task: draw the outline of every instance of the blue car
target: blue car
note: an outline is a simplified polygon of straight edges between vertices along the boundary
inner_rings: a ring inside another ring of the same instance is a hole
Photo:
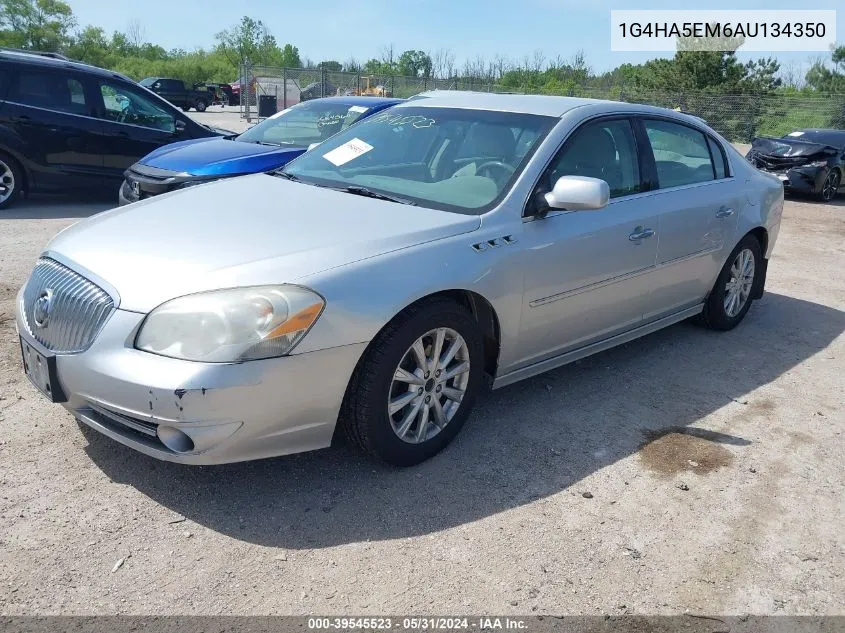
[[[195,139],[169,144],[151,152],[128,169],[119,194],[119,203],[123,205],[163,193],[214,180],[247,174],[266,172],[279,168],[306,151],[311,144],[319,143],[355,122],[399,103],[401,99],[360,96],[347,96],[316,99],[300,103],[274,115],[241,134],[214,138]]]

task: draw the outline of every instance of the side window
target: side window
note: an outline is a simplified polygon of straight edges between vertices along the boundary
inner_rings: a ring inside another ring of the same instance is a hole
[[[725,156],[721,147],[715,140],[708,136],[707,139],[711,152],[712,159],[713,159],[715,175],[718,180],[729,176],[726,164]]]
[[[131,124],[171,132],[175,131],[175,117],[161,106],[142,94],[124,85],[100,82],[100,90],[103,100],[103,118],[110,121]]]
[[[89,110],[86,106],[84,89],[82,85],[77,79],[58,73],[34,71],[26,69],[21,69],[16,84],[12,89],[8,98],[13,101],[27,105],[62,112],[84,115],[89,114]]]
[[[164,90],[174,92],[183,90],[181,86],[178,81],[172,80],[161,80],[161,88]]]
[[[637,149],[634,134],[630,122],[626,119],[613,119],[586,124],[580,128],[567,140],[562,149],[552,162],[547,173],[548,177],[547,183],[551,188],[560,176],[570,175],[587,176],[604,180],[609,184],[611,198],[633,194],[642,190]]]
[[[656,165],[659,188],[665,188],[686,185],[713,180],[715,174],[710,152],[705,135],[699,131],[681,124],[658,120],[645,120],[644,124],[652,149]]]
[[[72,103],[83,108],[86,106],[86,103],[83,85],[76,79],[69,79],[68,82]]]
[[[0,100],[5,99],[9,86],[9,73],[4,69],[0,68]]]

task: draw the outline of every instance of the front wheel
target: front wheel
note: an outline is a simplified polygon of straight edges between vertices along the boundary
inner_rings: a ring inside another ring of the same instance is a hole
[[[754,236],[747,234],[731,253],[721,271],[709,295],[700,318],[703,324],[711,329],[729,330],[735,327],[745,316],[753,300],[754,290],[760,282],[760,277],[763,273],[763,264],[760,244]]]
[[[355,371],[348,387],[341,413],[341,422],[351,440],[370,455],[397,466],[409,466],[424,461],[444,448],[460,430],[468,416],[483,379],[483,341],[475,319],[464,307],[451,300],[439,299],[408,309],[395,318],[372,342]]]
[[[207,105],[205,101],[199,100],[198,100],[195,105],[197,112],[204,112],[206,109]]]
[[[841,182],[839,172],[835,169],[831,169],[823,183],[822,187],[818,194],[819,199],[824,202],[831,202],[836,195]]]

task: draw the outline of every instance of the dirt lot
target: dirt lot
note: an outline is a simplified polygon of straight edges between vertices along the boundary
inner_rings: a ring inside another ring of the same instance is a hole
[[[685,323],[570,366],[485,396],[457,441],[438,457],[416,468],[401,471],[368,462],[346,446],[300,456],[222,467],[186,467],[157,462],[82,428],[60,407],[47,404],[22,376],[12,320],[13,298],[49,236],[78,219],[109,206],[109,202],[28,202],[0,215],[0,526],[0,614],[81,614],[506,613],[732,613],[845,614],[845,471],[843,465],[845,322],[845,199],[831,205],[789,200],[769,277],[768,292],[737,330],[718,335]]]

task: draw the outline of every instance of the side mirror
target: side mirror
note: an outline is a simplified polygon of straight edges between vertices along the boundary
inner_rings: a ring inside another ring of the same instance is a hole
[[[610,195],[608,183],[603,180],[589,177],[569,175],[560,177],[556,182],[551,192],[545,194],[544,199],[549,208],[573,211],[580,210],[596,210],[605,207],[608,203]]]
[[[320,145],[319,141],[315,143],[311,143],[308,147],[307,151],[310,151]]]
[[[176,118],[174,126],[174,134],[179,135],[183,133],[186,129],[187,125],[183,120],[177,119]]]

